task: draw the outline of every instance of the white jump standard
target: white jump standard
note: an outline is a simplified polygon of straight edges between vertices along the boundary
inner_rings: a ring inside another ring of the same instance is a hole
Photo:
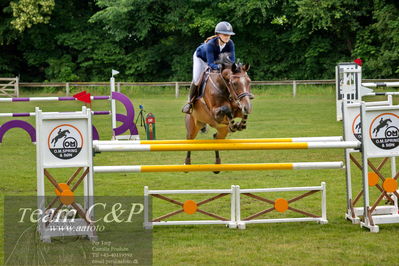
[[[356,63],[351,62],[349,63],[339,63],[336,67],[336,105],[337,121],[342,120],[342,102],[353,103],[360,103],[363,96],[394,95],[398,95],[398,92],[388,93],[383,93],[375,92],[368,87],[376,88],[377,87],[399,87],[399,82],[374,82],[362,83],[362,67]],[[369,104],[379,105],[377,102]]]
[[[384,177],[377,168],[370,164],[369,158],[399,157],[399,106],[379,107],[367,107],[364,102],[361,106],[362,130],[362,149],[363,177],[364,205],[362,227],[366,227],[372,232],[378,232],[379,228],[377,224],[395,223],[399,223],[399,218],[397,202],[393,213],[380,215],[374,212],[382,200],[386,197],[394,201],[399,197],[397,192],[398,186],[398,181],[399,173],[391,177]],[[382,190],[380,195],[373,205],[370,205],[369,192],[370,181],[369,169],[369,165],[377,176],[377,181],[382,180]],[[388,193],[391,193],[397,198],[393,200]]]
[[[41,211],[38,222],[38,229],[41,241],[50,242],[52,237],[81,235],[86,236],[91,240],[96,240],[97,238],[92,222],[94,214],[91,210],[94,203],[93,166],[92,141],[86,141],[91,139],[92,126],[91,119],[92,114],[90,110],[83,107],[82,112],[60,113],[43,113],[36,107],[36,127],[37,143],[36,147],[37,169],[37,183],[38,209]],[[74,174],[64,183],[58,183],[49,171],[54,168],[77,168]],[[84,203],[80,204],[76,202],[75,191],[83,181],[83,191]],[[45,184],[46,177],[55,188],[55,194],[50,195],[46,195]],[[59,215],[68,207],[68,213],[73,214],[71,218],[64,218]],[[45,206],[46,198],[46,197],[55,197],[49,205]],[[83,169],[85,169],[75,183],[73,183]],[[55,203],[59,204],[57,208],[52,208]],[[78,213],[80,218],[75,218]],[[84,138],[82,132],[85,132]]]

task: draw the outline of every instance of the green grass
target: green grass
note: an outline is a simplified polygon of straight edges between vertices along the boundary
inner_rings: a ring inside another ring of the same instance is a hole
[[[373,234],[343,219],[346,207],[345,170],[303,170],[298,171],[270,171],[224,172],[217,175],[209,172],[185,173],[95,174],[95,194],[101,196],[115,196],[142,195],[144,186],[154,189],[217,189],[228,188],[232,185],[239,185],[243,188],[291,187],[296,186],[318,186],[323,181],[327,183],[327,208],[328,224],[304,223],[266,224],[248,225],[246,230],[232,230],[219,225],[155,227],[153,231],[153,243],[154,265],[178,265],[233,264],[237,265],[284,264],[298,265],[323,264],[345,264],[358,265],[397,264],[399,257],[393,246],[395,237],[399,232],[399,225],[380,225],[380,233]],[[247,130],[229,135],[230,138],[300,137],[313,136],[342,136],[342,124],[335,119],[335,94],[332,86],[300,86],[298,88],[297,97],[293,98],[290,86],[282,87],[253,88],[255,96],[253,113],[249,117]],[[0,189],[3,195],[36,195],[35,147],[30,143],[26,133],[18,129],[9,131],[0,147],[0,175],[2,179]],[[141,103],[147,112],[152,112],[156,117],[157,139],[185,139],[184,115],[179,111],[187,98],[184,94],[176,99],[172,88],[164,88],[157,94],[156,89],[138,88],[127,88],[121,91],[128,94],[137,109]],[[343,161],[343,150],[324,150],[254,151],[221,151],[223,163]],[[166,152],[162,153],[102,153],[94,158],[95,165],[146,164],[179,164],[184,162],[185,152]],[[320,213],[320,195],[316,194],[297,202],[295,206],[311,212]],[[37,103],[13,103],[0,105],[0,112],[32,112]],[[44,103],[39,106],[45,111],[61,111],[76,110],[80,108],[78,103]],[[93,120],[103,140],[111,137],[109,117],[97,117]],[[227,198],[204,206],[205,210],[228,216],[229,206]],[[193,152],[192,163],[214,163],[214,152]],[[174,209],[173,205],[154,199],[153,213],[155,217]],[[248,199],[243,209],[246,215],[270,207]],[[95,102],[94,110],[109,110],[107,102]],[[294,217],[288,212],[283,214],[272,212],[267,217]],[[291,193],[266,195],[270,198],[296,196]],[[214,130],[209,129],[208,133],[199,135],[200,140],[211,138]],[[360,187],[359,177],[355,180],[355,189]],[[139,128],[141,138],[145,139],[143,128]],[[202,200],[206,196],[195,196],[195,200]],[[181,196],[175,198],[182,200],[189,198]],[[8,120],[0,118],[0,124]],[[4,219],[2,210],[0,216]]]

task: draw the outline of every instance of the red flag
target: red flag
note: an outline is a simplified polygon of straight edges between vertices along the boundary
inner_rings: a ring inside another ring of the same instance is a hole
[[[83,91],[79,93],[73,95],[73,97],[77,99],[83,95],[88,93],[85,91]]]
[[[86,103],[91,103],[91,95],[92,94],[88,93],[83,95],[79,98],[77,99]]]
[[[363,62],[361,58],[358,58],[353,61],[360,66],[362,66]]]
[[[91,94],[86,92],[87,91],[83,91],[79,93],[78,93],[72,96],[75,98],[80,101],[87,103],[91,103]]]

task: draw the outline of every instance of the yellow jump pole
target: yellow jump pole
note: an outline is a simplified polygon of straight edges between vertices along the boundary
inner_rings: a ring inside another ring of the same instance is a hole
[[[263,138],[241,139],[216,139],[194,140],[143,140],[123,141],[119,141],[122,143],[127,145],[140,144],[196,144],[219,143],[272,143],[279,142],[277,143],[286,142],[322,142],[327,141],[325,142],[336,141],[341,141],[344,139],[340,136],[333,136],[329,137],[309,137],[287,138]],[[93,145],[113,145],[118,144],[118,141],[93,141]]]
[[[221,150],[269,150],[292,149],[312,149],[335,148],[360,148],[360,142],[354,141],[341,141],[339,142],[321,142],[283,143],[225,143],[193,144],[141,144],[127,145],[122,143],[115,145],[93,145],[96,152],[132,152],[155,151],[198,151]]]
[[[238,171],[261,170],[290,170],[313,169],[332,169],[343,168],[343,162],[302,162],[300,163],[269,163],[247,164],[214,164],[192,165],[148,165],[142,166],[138,165],[134,166],[94,166],[94,172],[99,173],[131,172],[135,172],[139,173],[144,172],[177,172],[212,171]]]

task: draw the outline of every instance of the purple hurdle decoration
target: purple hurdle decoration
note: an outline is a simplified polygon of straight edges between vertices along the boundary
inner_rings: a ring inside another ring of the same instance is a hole
[[[138,136],[138,131],[134,121],[135,112],[133,104],[127,96],[119,92],[115,92],[114,77],[111,77],[111,96],[91,96],[91,100],[110,100],[111,102],[112,111],[92,111],[93,115],[112,115],[113,137],[120,136],[128,130],[131,135],[127,136],[129,140],[132,135]],[[6,132],[13,128],[20,128],[26,131],[29,135],[32,142],[36,142],[36,137],[35,128],[27,122],[22,120],[11,120],[0,126],[0,143],[1,143]],[[23,98],[0,98],[0,102],[33,102],[56,101],[76,101],[76,97],[25,97]],[[34,116],[36,113],[0,113],[0,117],[27,117]],[[121,102],[125,108],[127,115],[116,113],[116,109],[115,100]],[[93,125],[93,140],[99,140],[99,134],[96,128]],[[116,121],[122,122],[122,126],[116,127]]]
[[[126,115],[116,113],[116,121],[122,122],[123,124],[119,127],[113,129],[114,131],[114,135],[116,136],[121,135],[128,130],[129,130],[131,135],[138,135],[138,131],[134,121],[135,114],[133,105],[129,98],[125,95],[121,93],[116,92],[112,92],[112,99],[117,100],[122,103],[125,107],[126,111]]]

